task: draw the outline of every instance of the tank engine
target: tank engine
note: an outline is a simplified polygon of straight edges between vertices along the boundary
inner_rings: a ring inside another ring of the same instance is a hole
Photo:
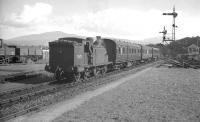
[[[97,37],[96,41],[93,44],[93,38],[82,38],[70,37],[68,38],[61,38],[55,41],[51,42],[49,42],[49,65],[47,69],[51,72],[55,73],[56,78],[59,79],[63,77],[71,77],[71,76],[76,79],[74,80],[79,80],[81,77],[86,78],[90,76],[91,75],[95,75],[101,72],[101,73],[106,72],[107,68],[107,67],[111,62],[108,61],[108,57],[107,52],[100,37]]]

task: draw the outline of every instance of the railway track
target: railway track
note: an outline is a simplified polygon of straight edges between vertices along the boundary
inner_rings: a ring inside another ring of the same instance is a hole
[[[11,94],[8,98],[4,99],[1,99],[0,102],[1,107],[2,106],[7,104],[11,104],[9,103],[17,101],[24,99],[26,97],[32,96],[37,94],[40,93],[41,93],[50,89],[51,88],[44,88],[46,87],[42,88],[44,87],[37,88],[40,86],[38,86],[33,88],[27,89],[24,90],[28,90],[26,94],[26,92],[22,92],[18,95],[13,95]],[[31,90],[35,88],[39,89],[41,90]]]
[[[105,78],[106,81],[106,79],[105,77],[111,76],[115,74],[118,74],[122,72],[131,70],[136,67],[140,67],[141,65],[143,66],[144,64],[140,64],[136,66],[135,66],[120,70],[115,70],[117,71],[110,72],[104,75],[100,75],[98,76],[92,77],[82,82],[73,82],[65,84],[59,85],[57,85],[49,86],[43,89],[39,89],[35,91],[30,92],[15,96],[16,97],[6,98],[1,100],[0,103],[1,106],[0,107],[2,108],[6,106],[10,106],[19,102],[26,101],[26,100],[30,100],[33,98],[34,98],[47,95],[50,94],[52,94],[56,92],[60,92],[64,90],[67,90],[67,88],[72,88],[79,85],[79,84],[84,83],[89,84],[88,87],[93,85],[92,82],[93,81],[97,79]],[[4,115],[0,115],[0,121],[5,121],[13,118],[30,112],[35,111],[39,109],[44,107],[45,106],[52,104],[51,100],[50,102],[49,100],[48,102],[36,104],[36,105],[26,108],[22,110],[20,110],[16,112]],[[111,81],[116,79],[116,77],[113,77],[108,79],[111,80]],[[100,85],[104,83],[105,82],[101,82]],[[62,79],[65,80],[67,79]],[[90,84],[88,83],[92,83]]]
[[[1,97],[0,102],[2,98],[4,99],[6,97],[17,94],[21,94],[18,92],[22,92],[34,89],[40,87],[38,86],[43,86],[49,84],[49,82],[44,82],[46,83],[37,84],[39,85],[29,86],[30,87],[26,86],[25,88],[17,88],[8,90],[0,93],[0,99]]]

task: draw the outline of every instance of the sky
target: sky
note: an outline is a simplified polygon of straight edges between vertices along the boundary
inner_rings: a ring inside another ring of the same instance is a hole
[[[20,36],[31,34],[36,34],[45,32],[56,31],[62,31],[66,33],[72,34],[76,34],[86,36],[96,36],[98,35],[106,37],[125,38],[127,39],[140,40],[153,37],[159,37],[163,36],[158,32],[162,31],[164,26],[165,26],[168,31],[168,37],[171,34],[172,16],[163,16],[162,13],[165,12],[171,12],[174,5],[178,14],[176,21],[178,27],[176,30],[176,35],[177,39],[183,38],[189,36],[200,36],[200,0],[0,0],[0,38],[7,39],[15,37]]]

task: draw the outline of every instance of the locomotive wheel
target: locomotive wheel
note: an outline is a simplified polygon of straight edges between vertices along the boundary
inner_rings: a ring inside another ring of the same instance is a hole
[[[56,80],[60,80],[60,72],[58,71],[57,70],[54,74],[54,76]]]
[[[102,74],[105,74],[107,71],[107,67],[105,66],[102,70]]]
[[[89,77],[90,76],[88,71],[84,73],[83,76],[83,77],[86,81]]]
[[[79,73],[75,74],[74,75],[74,80],[77,82],[81,80],[81,74]]]
[[[93,75],[96,76],[97,74],[96,68],[94,68],[93,71]]]

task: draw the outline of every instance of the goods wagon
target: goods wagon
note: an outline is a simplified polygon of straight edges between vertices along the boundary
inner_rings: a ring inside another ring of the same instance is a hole
[[[13,62],[11,63],[20,62],[27,62],[27,60],[31,59],[32,61],[36,61],[43,58],[43,49],[42,51],[41,47],[37,46],[22,46],[8,45],[4,44],[2,39],[0,39],[0,63],[9,63]]]
[[[8,63],[17,62],[19,60],[20,52],[19,53],[19,48],[15,47],[17,46],[9,45],[5,45],[5,44],[1,46],[0,51],[0,63]]]
[[[18,47],[20,48],[20,55],[23,56],[36,56],[39,55],[37,56],[42,55],[42,49],[40,47],[36,46],[22,46]]]
[[[40,59],[42,59],[43,55],[42,50],[40,47],[36,46],[21,46],[19,47],[20,49],[20,60],[23,62],[27,62],[27,60],[31,59],[32,61],[36,61]]]
[[[5,46],[1,48],[0,49],[0,55],[3,56],[12,56],[19,55],[19,48],[18,48],[15,46]]]
[[[21,46],[20,49],[20,54],[21,56],[25,56],[29,55],[29,52],[27,47],[25,47]]]

